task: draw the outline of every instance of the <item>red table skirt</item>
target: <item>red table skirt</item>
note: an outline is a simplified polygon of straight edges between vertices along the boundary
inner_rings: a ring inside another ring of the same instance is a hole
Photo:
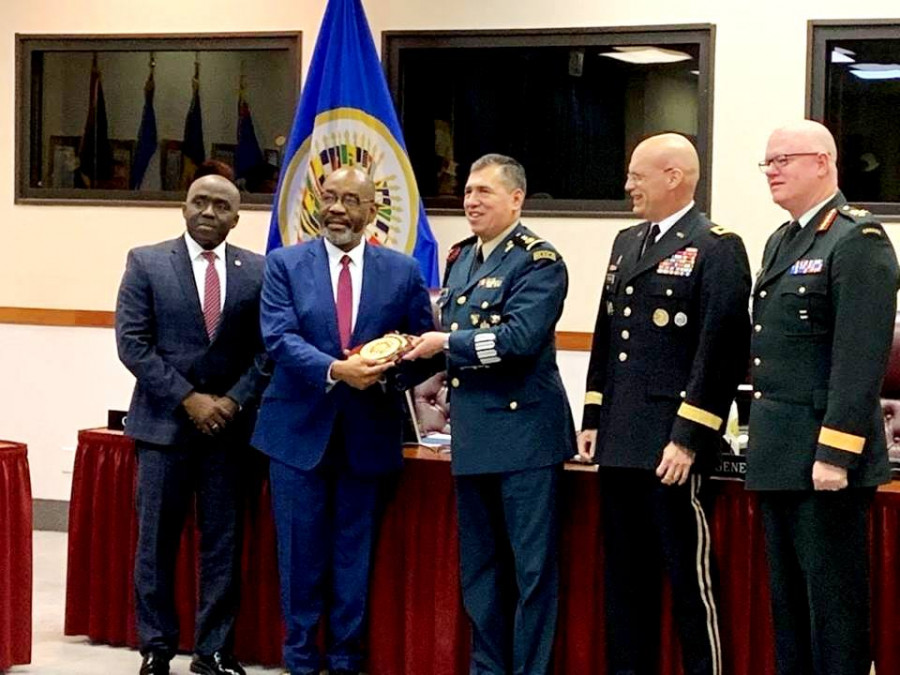
[[[32,624],[32,537],[33,525],[31,485],[26,445],[0,440],[0,672],[14,665],[31,663]]]
[[[377,545],[370,606],[369,671],[370,675],[462,675],[467,672],[469,635],[459,593],[455,508],[448,464],[426,450],[411,450],[399,484],[385,515]],[[132,576],[136,531],[133,498],[135,465],[132,441],[114,432],[98,430],[80,432],[70,510],[69,557],[65,633],[82,634],[97,642],[135,646]],[[755,498],[738,483],[717,483],[712,523],[713,551],[721,576],[720,620],[725,672],[731,675],[768,675],[773,673],[773,645],[761,520]],[[599,543],[599,503],[595,475],[584,471],[567,471],[564,479],[561,595],[555,672],[560,675],[603,675],[604,653],[602,561]],[[241,602],[236,633],[236,654],[244,661],[270,665],[280,663],[281,630],[274,531],[264,459],[255,454],[248,459]],[[874,644],[878,673],[900,673],[900,603],[898,547],[900,494],[884,490],[877,495],[872,516],[872,557]],[[192,520],[186,525],[178,565],[177,593],[183,650],[190,651],[196,595],[196,536]],[[671,598],[666,590],[660,635],[651,637],[662,645],[661,675],[681,675],[679,649],[670,618]]]

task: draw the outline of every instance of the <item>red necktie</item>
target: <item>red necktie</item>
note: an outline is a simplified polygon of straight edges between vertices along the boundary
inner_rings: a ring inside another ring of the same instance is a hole
[[[210,250],[200,253],[208,263],[205,274],[205,281],[203,311],[204,321],[209,338],[212,339],[218,326],[221,316],[221,292],[219,275],[215,267],[216,254]]]
[[[339,333],[342,349],[347,349],[350,344],[353,301],[352,294],[352,282],[349,267],[351,260],[349,256],[345,255],[341,259],[342,268],[339,274],[337,294],[337,312]]]

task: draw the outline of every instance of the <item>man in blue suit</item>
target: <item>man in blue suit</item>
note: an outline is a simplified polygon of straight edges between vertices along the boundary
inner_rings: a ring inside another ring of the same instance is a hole
[[[457,501],[463,602],[472,624],[471,675],[542,675],[549,672],[557,612],[558,585],[557,498],[562,461],[575,454],[575,436],[570,410],[556,362],[555,327],[561,315],[568,284],[566,267],[557,250],[519,223],[519,218],[526,191],[524,167],[508,156],[489,154],[474,162],[466,185],[464,207],[473,235],[450,249],[440,302],[442,331],[425,333],[407,359],[426,358],[444,352],[451,395],[452,463]]]
[[[283,660],[292,675],[318,675],[322,664],[317,645],[317,629],[321,615],[327,614],[326,665],[332,675],[357,673],[361,670],[369,575],[380,493],[386,476],[402,467],[403,394],[379,382],[393,363],[376,364],[349,350],[391,332],[418,334],[434,327],[428,293],[414,258],[365,242],[364,231],[376,215],[374,182],[360,167],[342,167],[324,180],[320,201],[323,238],[272,252],[268,257],[262,295],[261,323],[264,342],[275,364],[272,382],[264,397],[252,443],[271,458],[270,473],[277,532],[283,612],[287,628]]]
[[[192,672],[208,675],[241,675],[244,671],[229,652],[238,596],[238,480],[240,455],[247,451],[258,400],[267,383],[266,360],[258,325],[259,300],[264,264],[263,256],[224,243],[229,232],[238,223],[239,191],[227,178],[210,174],[192,182],[183,209],[187,230],[183,237],[130,251],[116,307],[116,336],[120,359],[137,379],[124,433],[136,440],[138,468],[137,477],[138,543],[135,562],[136,619],[143,661],[140,675],[166,675],[180,635],[174,601],[175,562],[184,518],[195,494],[200,534],[200,592]]]

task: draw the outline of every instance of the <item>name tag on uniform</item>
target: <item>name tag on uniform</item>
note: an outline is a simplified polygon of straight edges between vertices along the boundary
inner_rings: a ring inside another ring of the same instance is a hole
[[[822,273],[824,267],[824,263],[823,259],[802,259],[794,263],[789,270],[789,275],[798,275],[817,274]]]
[[[677,252],[660,262],[657,268],[657,273],[667,275],[686,277],[691,275],[697,258],[698,250],[696,247],[688,247]]]

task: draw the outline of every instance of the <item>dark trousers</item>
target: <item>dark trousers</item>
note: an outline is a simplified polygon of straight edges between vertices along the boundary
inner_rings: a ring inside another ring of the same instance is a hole
[[[875,492],[871,487],[829,492],[799,491],[758,492],[764,522],[776,643],[776,664],[778,675],[868,675],[871,665],[870,642],[870,600],[868,546],[868,512]]]
[[[685,675],[720,675],[722,671],[718,615],[714,589],[716,582],[710,554],[710,535],[707,517],[709,501],[701,487],[704,479],[693,473],[684,486],[664,486],[651,470],[600,467],[599,471],[604,551],[607,662],[609,675],[646,675],[658,673],[661,590],[662,573],[665,568],[671,583],[676,627],[680,638]]]
[[[368,592],[374,539],[382,490],[388,479],[382,476],[360,476],[351,472],[332,441],[322,463],[311,471],[303,471],[273,459],[269,465],[276,526],[282,609],[286,625],[284,663],[292,675],[317,675],[323,665],[317,642],[319,621],[323,615],[327,615],[326,666],[330,669],[360,670],[363,662]]]
[[[556,626],[558,598],[558,513],[557,498],[561,469],[559,465],[510,473],[456,476],[455,481],[458,515],[462,592],[464,605],[472,625],[472,649],[470,675],[542,675],[550,672],[552,648]]]
[[[200,586],[193,651],[207,656],[218,650],[230,650],[238,599],[239,576],[238,553],[238,447],[212,440],[200,439],[189,446],[161,446],[138,441],[136,506],[138,515],[138,538],[134,572],[136,621],[141,653],[156,652],[171,657],[177,650],[179,634],[174,585],[176,559],[184,521],[196,494],[196,519],[200,532]]]

